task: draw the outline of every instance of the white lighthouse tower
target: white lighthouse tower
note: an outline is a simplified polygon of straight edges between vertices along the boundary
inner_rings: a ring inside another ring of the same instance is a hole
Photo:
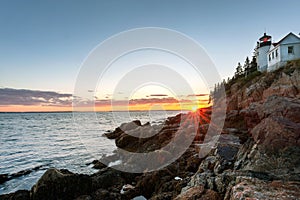
[[[264,34],[259,40],[257,50],[257,63],[258,71],[267,71],[268,63],[268,52],[272,43],[271,40],[271,38],[273,38],[265,33]]]

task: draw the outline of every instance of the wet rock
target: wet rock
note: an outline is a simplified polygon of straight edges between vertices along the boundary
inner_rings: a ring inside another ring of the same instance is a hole
[[[30,197],[30,192],[26,190],[19,190],[15,192],[10,194],[0,195],[0,199],[3,200],[28,200],[32,199]]]
[[[186,171],[186,158],[194,154],[189,150],[184,155],[175,162],[164,168],[158,171],[148,172],[150,173],[144,173],[143,175],[136,178],[136,183],[137,181],[136,187],[137,193],[135,194],[140,194],[144,196],[149,199],[149,198],[154,199],[173,199],[180,193],[182,188],[186,185],[189,179],[188,177],[193,173]],[[178,177],[182,177],[180,180],[174,180],[178,178]]]
[[[173,137],[178,128],[178,124],[166,124],[162,125],[154,125],[140,126],[134,129],[130,130],[125,133],[121,133],[115,140],[116,146],[125,150],[133,152],[148,152],[158,150],[163,146],[164,146],[169,143],[169,142]],[[169,120],[173,120],[173,118],[169,118]],[[177,121],[177,116],[176,119]]]
[[[121,135],[115,140],[116,146],[125,150],[134,152],[138,150],[136,149],[139,149],[140,145],[139,146],[139,141],[140,139],[136,137],[135,137],[127,134],[123,134]]]
[[[23,176],[30,174],[33,170],[29,169],[25,169],[27,170],[22,170],[16,173],[14,173],[10,175],[12,177],[10,178],[15,178]]]
[[[112,132],[109,132],[103,134],[109,139],[115,139],[120,136],[123,132],[119,127],[117,128]]]
[[[189,172],[195,172],[197,171],[200,164],[202,160],[200,159],[198,154],[193,154],[195,155],[189,156],[186,160],[186,165],[185,170]]]
[[[27,175],[35,171],[42,169],[46,169],[46,165],[41,165],[34,167],[30,169],[27,169],[19,171],[15,173],[9,174],[0,174],[0,184],[1,184],[12,179]]]
[[[107,138],[111,139],[115,139],[121,136],[124,132],[132,130],[140,126],[141,126],[141,122],[139,120],[135,120],[133,121],[128,123],[124,123],[120,125],[122,126],[116,128],[113,132],[109,132],[104,134]]]
[[[171,192],[163,192],[165,193],[160,193],[155,195],[150,198],[150,200],[172,200],[173,198],[173,193]]]
[[[109,191],[104,189],[98,189],[97,191],[92,194],[92,199],[95,200],[113,200],[111,199],[117,200],[121,200],[121,194],[114,192]]]
[[[168,117],[165,123],[166,125],[171,124],[180,124],[181,120],[181,118],[185,116],[187,114],[179,114],[173,117]]]
[[[92,181],[87,175],[83,175],[75,174],[66,170],[60,170],[52,168],[48,169],[35,185],[32,187],[31,192],[32,196],[30,197],[34,200],[41,200],[46,199],[44,200],[59,199],[73,199],[81,195],[91,193],[92,187]]]
[[[125,123],[121,124],[120,129],[123,131],[129,131],[134,129],[140,126],[142,126],[141,121],[139,120],[134,120],[134,121],[127,123]]]
[[[9,175],[7,174],[0,174],[0,184],[1,184],[9,180],[10,180],[9,177]]]
[[[155,194],[155,191],[158,191],[162,185],[163,184],[168,181],[172,180],[173,174],[170,174],[170,172],[166,170],[161,170],[150,173],[147,173],[137,178],[137,183],[136,187],[140,194],[141,194],[147,198],[149,198]]]
[[[91,163],[93,164],[93,168],[96,169],[102,169],[107,167],[107,166],[98,160],[95,160]]]
[[[87,195],[82,195],[78,197],[74,200],[93,200],[93,198],[91,196]]]
[[[109,188],[113,186],[117,186],[120,188],[118,191],[118,192],[121,190],[122,184],[123,186],[126,182],[126,180],[121,176],[123,175],[122,172],[116,170],[111,168],[105,168],[96,173],[91,176],[92,182],[92,187],[95,188],[101,188],[105,189]]]

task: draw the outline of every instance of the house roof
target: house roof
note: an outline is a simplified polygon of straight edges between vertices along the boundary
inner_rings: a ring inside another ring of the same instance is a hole
[[[292,35],[298,38],[299,40],[300,38],[298,35],[297,35],[291,32],[284,37],[278,42],[277,42],[275,46],[279,45],[279,44],[289,36]]]
[[[280,45],[282,42],[283,41],[288,37],[291,35],[292,35],[299,39],[300,41],[300,37],[297,35],[291,32],[288,34],[279,41],[275,43],[276,42],[272,43],[272,45],[270,47],[269,51],[267,52],[269,52],[273,51],[276,47]]]

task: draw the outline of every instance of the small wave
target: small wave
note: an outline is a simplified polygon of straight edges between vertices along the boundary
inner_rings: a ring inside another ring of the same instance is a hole
[[[110,167],[122,164],[122,160],[115,160],[117,161],[110,162],[108,166],[109,167]]]

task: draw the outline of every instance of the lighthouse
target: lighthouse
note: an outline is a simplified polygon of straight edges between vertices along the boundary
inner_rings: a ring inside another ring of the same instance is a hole
[[[267,71],[268,65],[268,52],[272,43],[271,38],[273,38],[265,33],[264,34],[259,40],[257,48],[257,63],[258,71]]]

